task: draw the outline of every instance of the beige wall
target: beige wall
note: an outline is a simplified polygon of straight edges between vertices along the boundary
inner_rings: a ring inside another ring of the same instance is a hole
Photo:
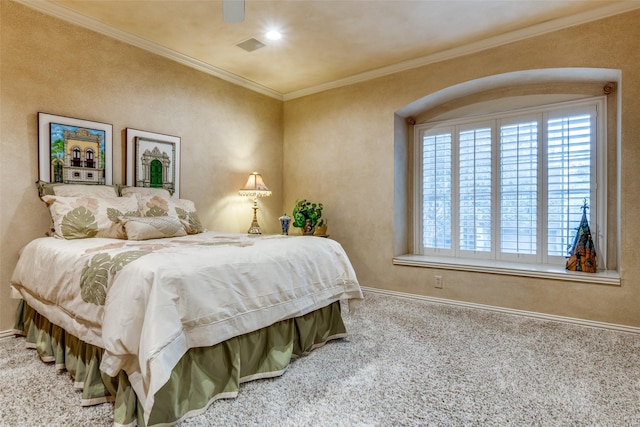
[[[640,57],[634,54],[640,35],[640,12],[633,12],[478,53],[290,101],[283,103],[244,89],[141,50],[41,14],[6,0],[0,0],[0,303],[0,331],[11,329],[15,302],[9,298],[9,281],[20,247],[33,238],[42,236],[49,224],[48,212],[37,197],[34,184],[37,179],[37,111],[111,123],[114,131],[114,182],[124,182],[124,128],[130,127],[182,137],[181,197],[194,200],[205,225],[213,229],[244,232],[250,223],[250,204],[236,195],[250,170],[259,169],[275,195],[261,201],[260,222],[267,232],[279,232],[277,218],[284,210],[289,214],[298,197],[323,202],[331,236],[342,243],[351,258],[362,285],[405,292],[609,322],[640,326],[640,266],[635,234],[639,233],[640,183],[636,171],[640,155],[640,73]],[[403,177],[408,152],[396,139],[404,133],[395,112],[416,100],[447,87],[494,74],[549,67],[600,67],[622,69],[622,150],[620,287],[396,266],[391,263],[395,245],[406,245],[405,239],[396,236],[408,227],[394,209],[394,199],[408,196],[393,184]],[[444,276],[444,290],[433,289],[433,274]]]
[[[640,231],[640,181],[637,170],[640,153],[640,55],[635,55],[640,37],[640,12],[632,12],[439,63],[285,102],[284,169],[284,206],[292,206],[296,198],[304,197],[323,202],[331,236],[342,243],[351,258],[362,285],[437,297],[606,322],[640,326],[640,265],[638,261],[637,236]],[[394,179],[403,179],[408,152],[395,141],[404,131],[396,124],[395,112],[417,100],[447,87],[493,75],[524,70],[562,67],[589,67],[619,69],[622,73],[621,196],[620,226],[621,230],[620,255],[621,287],[591,284],[393,265],[394,245],[406,245],[406,241],[393,232],[402,233],[407,227],[406,220],[394,210],[394,198],[406,198],[407,194],[394,185]],[[434,274],[444,277],[444,289],[434,289]]]
[[[38,198],[34,183],[38,178],[37,112],[44,112],[113,124],[113,182],[124,183],[125,127],[181,136],[181,197],[193,200],[205,226],[211,229],[242,232],[247,230],[251,221],[251,202],[237,195],[237,191],[245,182],[250,172],[259,170],[273,193],[272,197],[261,199],[260,222],[266,232],[279,233],[278,217],[282,214],[282,102],[247,90],[139,49],[47,16],[7,0],[0,1],[0,331],[12,329],[15,301],[9,298],[9,282],[20,248],[30,240],[44,235],[50,225],[47,209]]]

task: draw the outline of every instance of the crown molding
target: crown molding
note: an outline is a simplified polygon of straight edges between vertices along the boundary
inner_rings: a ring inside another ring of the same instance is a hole
[[[44,0],[13,0],[21,4],[46,14],[99,33],[174,61],[181,64],[259,93],[283,101],[283,94],[254,82],[181,53],[127,32],[114,28],[94,19],[71,10]]]
[[[45,0],[13,0],[19,3],[41,12],[94,31],[167,58],[184,65],[256,92],[279,100],[286,101],[337,88],[373,79],[478,52],[521,40],[605,18],[640,8],[640,1],[627,0],[608,4],[600,8],[570,16],[549,21],[526,28],[482,40],[459,47],[358,74],[349,77],[287,93],[281,93],[252,81],[132,34],[116,29],[96,20]]]
[[[609,4],[604,7],[574,15],[549,21],[511,32],[481,40],[456,48],[449,49],[444,51],[380,68],[323,84],[284,94],[282,98],[286,101],[320,92],[370,80],[396,73],[443,61],[489,49],[563,29],[602,19],[634,10],[640,8],[640,1],[624,1]]]

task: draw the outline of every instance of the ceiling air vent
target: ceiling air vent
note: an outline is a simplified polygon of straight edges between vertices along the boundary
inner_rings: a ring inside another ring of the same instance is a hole
[[[238,44],[236,45],[239,47],[243,49],[248,52],[251,52],[263,47],[267,45],[254,38],[251,38]]]

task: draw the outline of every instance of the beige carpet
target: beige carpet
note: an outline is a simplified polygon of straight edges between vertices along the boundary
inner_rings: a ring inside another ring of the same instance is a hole
[[[187,420],[181,426],[591,426],[640,426],[640,335],[604,330],[485,311],[366,293],[366,302],[357,312],[344,315],[350,338],[331,343],[292,363],[283,377],[243,384],[237,399],[215,401],[206,413]],[[111,424],[111,406],[107,404],[89,408],[79,408],[80,395],[72,389],[72,383],[67,374],[56,374],[54,368],[39,361],[34,351],[23,349],[24,339],[0,339],[0,426],[106,426]]]

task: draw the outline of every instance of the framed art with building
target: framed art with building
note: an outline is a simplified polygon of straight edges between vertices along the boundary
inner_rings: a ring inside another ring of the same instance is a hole
[[[126,128],[127,152],[126,177],[126,185],[138,187],[161,188],[169,190],[174,198],[179,198],[180,170],[180,137],[156,133],[130,128]]]
[[[38,134],[39,180],[47,182],[51,182],[83,184],[112,184],[112,125],[104,123],[38,112]]]

